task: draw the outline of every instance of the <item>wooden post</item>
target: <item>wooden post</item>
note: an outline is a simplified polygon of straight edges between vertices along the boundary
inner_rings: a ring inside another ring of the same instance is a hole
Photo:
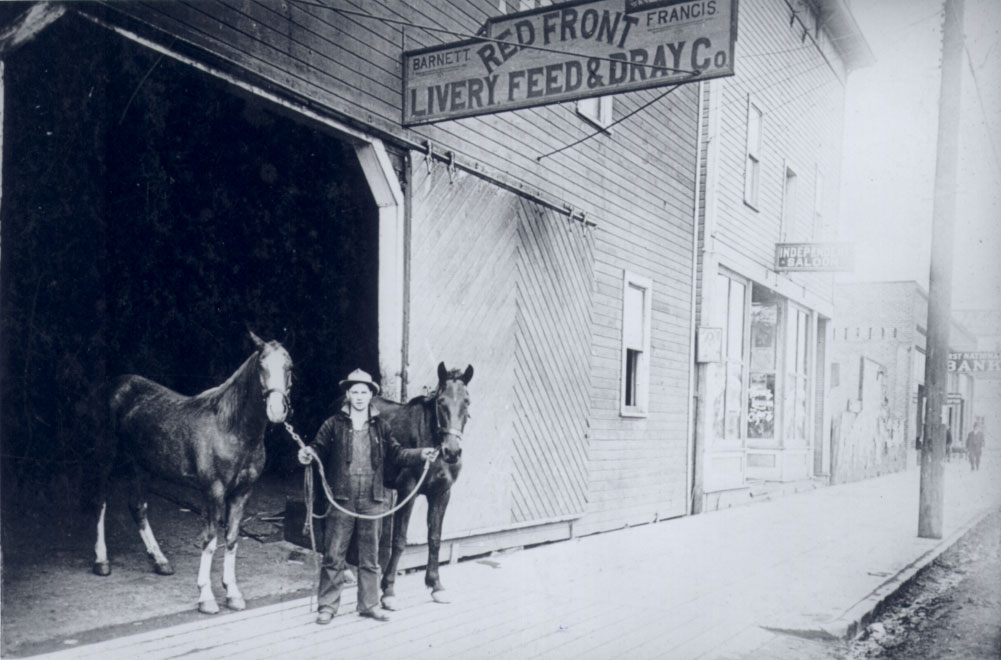
[[[942,417],[947,397],[947,367],[951,314],[953,231],[960,114],[961,70],[963,46],[963,0],[945,0],[944,13],[942,70],[940,88],[937,153],[933,210],[932,247],[929,288],[925,382],[927,402],[921,457],[918,537],[941,539],[943,523],[945,428]]]

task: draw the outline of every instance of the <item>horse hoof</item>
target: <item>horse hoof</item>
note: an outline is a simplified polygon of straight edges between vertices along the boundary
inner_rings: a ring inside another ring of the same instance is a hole
[[[174,574],[174,570],[169,563],[155,563],[154,568],[154,572],[159,575],[165,576],[169,576]]]
[[[246,609],[246,602],[244,598],[240,597],[227,597],[226,602],[226,606],[230,609],[234,610],[239,611]]]
[[[388,597],[383,597],[381,602],[383,609],[391,611],[397,611],[398,609],[397,600],[395,596],[386,596]]]
[[[95,575],[102,576],[106,576],[110,575],[111,571],[110,563],[106,561],[104,562],[95,562],[92,567],[92,570]]]
[[[444,590],[437,590],[432,592],[432,598],[435,602],[443,604],[447,604],[451,603],[451,599],[445,594]]]
[[[198,605],[198,609],[200,613],[207,614],[215,614],[219,613],[220,609],[216,601],[213,600],[209,601],[200,601]]]

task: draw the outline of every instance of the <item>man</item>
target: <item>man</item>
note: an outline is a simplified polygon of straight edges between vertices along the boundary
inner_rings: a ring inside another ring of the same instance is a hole
[[[418,466],[437,457],[434,448],[403,449],[391,435],[388,426],[378,416],[378,410],[371,405],[372,397],[381,390],[366,371],[357,369],[338,384],[346,394],[346,401],[342,409],[324,422],[311,445],[300,449],[298,459],[304,466],[314,459],[321,462],[335,501],[344,509],[365,515],[378,515],[385,511],[390,492],[383,486],[383,469],[386,462],[409,466]],[[352,534],[356,535],[358,551],[358,587],[357,610],[361,616],[384,622],[390,618],[378,609],[380,568],[378,562],[378,542],[379,520],[360,518],[330,506],[325,523],[325,548],[318,589],[318,624],[329,624],[339,607],[341,592],[346,579],[346,555]]]

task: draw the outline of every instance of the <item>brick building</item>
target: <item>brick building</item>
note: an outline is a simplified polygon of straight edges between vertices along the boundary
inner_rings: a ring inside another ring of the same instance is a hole
[[[831,343],[832,385],[830,400],[836,421],[832,428],[831,443],[835,460],[832,466],[832,482],[847,481],[903,469],[908,466],[911,453],[923,431],[924,409],[924,387],[928,293],[914,281],[839,283],[835,289],[835,313]],[[948,379],[946,420],[952,430],[954,441],[959,445],[973,421],[974,382],[970,375],[950,373]],[[950,347],[954,350],[973,350],[976,345],[975,337],[955,320],[950,329]],[[855,434],[851,431],[857,424],[861,430]]]

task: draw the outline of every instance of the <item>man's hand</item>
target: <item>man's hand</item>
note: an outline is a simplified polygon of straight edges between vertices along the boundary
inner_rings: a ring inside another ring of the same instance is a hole
[[[437,459],[438,451],[436,448],[423,448],[421,451],[421,459],[426,462],[432,462]]]
[[[298,453],[298,458],[299,462],[303,465],[308,465],[312,460],[317,459],[318,461],[318,456],[313,448],[307,446],[300,449]]]

